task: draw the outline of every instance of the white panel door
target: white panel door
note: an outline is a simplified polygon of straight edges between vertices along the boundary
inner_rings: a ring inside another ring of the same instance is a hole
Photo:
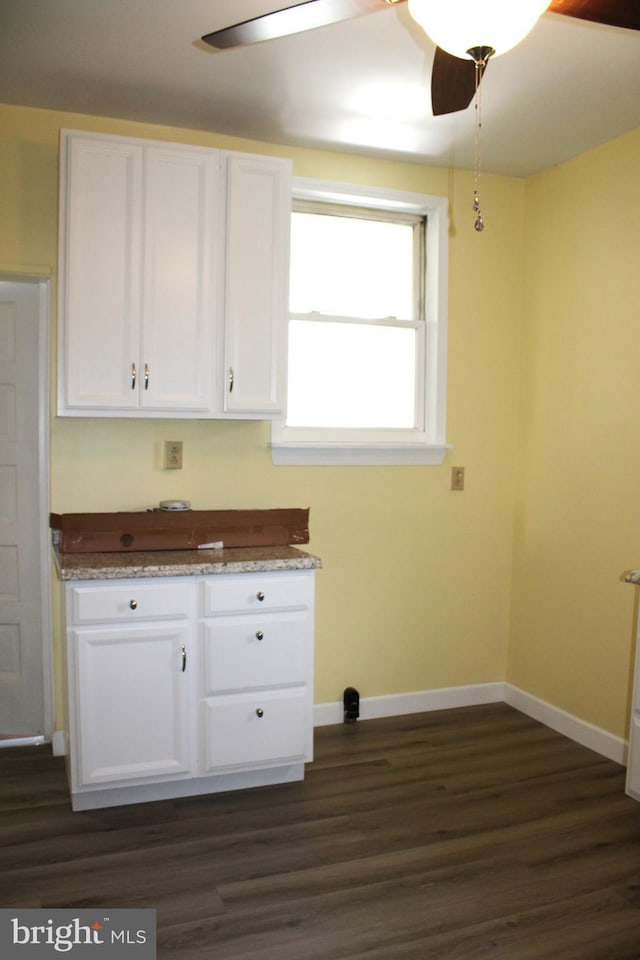
[[[41,498],[41,478],[45,480],[47,468],[41,441],[41,403],[44,409],[47,386],[40,367],[40,317],[46,285],[28,281],[20,282],[0,281],[0,737],[39,736],[50,731],[46,730],[43,670],[44,643],[43,618],[42,530],[47,521]]]
[[[239,154],[227,158],[227,189],[225,303],[224,327],[226,376],[224,409],[228,414],[274,416],[283,412],[285,399],[288,303],[289,249],[291,203],[291,167],[288,162],[272,158],[246,156]]]

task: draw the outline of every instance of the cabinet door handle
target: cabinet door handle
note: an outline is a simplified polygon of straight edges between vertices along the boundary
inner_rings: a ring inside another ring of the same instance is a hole
[[[265,597],[265,596],[264,592],[260,591],[259,591],[256,596],[257,596],[257,600],[260,602],[264,601]]]
[[[184,673],[186,669],[187,661],[187,655],[186,646],[183,644],[181,648],[182,652],[182,672]]]
[[[264,637],[264,632],[260,630],[256,632],[255,636],[258,641],[262,641]]]
[[[230,395],[233,391],[234,383],[234,373],[233,368],[229,368],[229,391]]]
[[[136,364],[132,362],[131,367],[131,389],[134,390],[136,386],[137,378],[137,371]]]
[[[264,712],[262,708],[257,708],[256,710],[256,714],[258,718],[262,718],[264,716]]]
[[[129,602],[129,606],[131,610],[136,610],[138,605],[137,600],[133,599],[132,598]]]
[[[149,367],[147,363],[145,363],[144,368],[144,386],[145,392],[149,387],[149,382],[150,376],[149,371]]]

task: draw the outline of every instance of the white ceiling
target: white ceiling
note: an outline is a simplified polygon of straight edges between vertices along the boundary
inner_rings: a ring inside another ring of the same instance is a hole
[[[199,40],[203,34],[286,5],[293,0],[0,0],[0,102],[123,118],[231,134],[271,142],[380,155],[436,165],[469,167],[473,165],[474,110],[433,118],[428,87],[434,47],[411,18],[405,5],[263,44],[216,53]],[[640,125],[640,33],[596,25],[546,13],[527,39],[511,52],[490,62],[483,84],[483,169],[522,177],[549,167]]]

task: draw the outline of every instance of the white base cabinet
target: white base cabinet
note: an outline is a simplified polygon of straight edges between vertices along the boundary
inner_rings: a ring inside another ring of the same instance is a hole
[[[220,791],[300,779],[313,754],[313,650],[314,570],[296,571],[135,580],[70,582],[66,584],[69,777],[74,810]]]

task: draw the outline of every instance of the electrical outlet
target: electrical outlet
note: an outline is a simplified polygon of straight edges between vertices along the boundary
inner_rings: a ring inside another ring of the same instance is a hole
[[[451,468],[451,491],[464,491],[465,468],[460,466],[455,466]]]
[[[183,445],[182,441],[164,441],[164,459],[163,461],[164,469],[182,469],[183,463]]]

